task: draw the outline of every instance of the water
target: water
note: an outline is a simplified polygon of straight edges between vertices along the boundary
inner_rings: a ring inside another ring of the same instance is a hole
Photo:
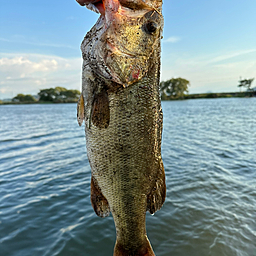
[[[148,235],[157,256],[256,256],[256,98],[238,99],[216,99],[163,102],[164,118],[164,126],[162,152],[167,177],[167,199],[162,209],[153,216],[147,213],[147,225]],[[86,154],[84,130],[76,124],[76,104],[48,105],[12,105],[0,106],[0,256],[42,256],[65,255],[108,256],[112,255],[115,241],[115,230],[112,217],[102,219],[96,216],[90,204],[90,169]]]

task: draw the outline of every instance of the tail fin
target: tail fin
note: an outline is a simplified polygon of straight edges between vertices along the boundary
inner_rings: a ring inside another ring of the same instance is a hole
[[[114,255],[112,256],[155,256],[155,255],[149,241],[147,237],[146,236],[145,242],[138,248],[129,248],[129,246],[127,246],[121,245],[117,240],[114,250]]]

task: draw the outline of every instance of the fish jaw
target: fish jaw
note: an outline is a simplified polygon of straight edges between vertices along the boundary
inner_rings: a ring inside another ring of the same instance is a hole
[[[76,0],[81,6],[85,6],[89,9],[97,13],[99,13],[103,15],[105,14],[104,2],[100,0]]]
[[[129,1],[107,0],[103,0],[101,3],[97,2],[89,4],[95,6],[100,4],[103,6],[97,11],[102,14],[100,18],[102,25],[102,27],[96,38],[91,38],[91,42],[84,42],[82,45],[82,52],[88,52],[91,57],[86,60],[90,63],[92,60],[96,60],[96,64],[91,65],[94,73],[104,79],[107,80],[106,83],[114,82],[122,85],[126,87],[138,81],[147,75],[151,63],[150,61],[155,47],[159,42],[161,37],[163,21],[161,13],[161,9],[152,8],[151,5],[139,4],[139,9],[134,9],[128,8]],[[124,6],[120,3],[127,3]],[[148,31],[150,27],[153,31]],[[83,45],[87,44],[87,49]],[[105,73],[109,73],[106,77]]]
[[[104,0],[105,9],[106,25],[107,29],[105,34],[105,38],[107,53],[105,53],[105,62],[108,67],[111,67],[114,82],[124,85],[126,87],[136,82],[146,76],[150,67],[150,58],[152,55],[154,47],[160,37],[162,22],[162,16],[153,9],[144,4],[139,6],[139,9],[132,9],[122,6],[118,0]],[[155,25],[155,32],[149,33],[145,28],[146,24],[150,22]]]
[[[153,0],[155,1],[149,0],[119,0],[119,2],[122,6],[127,7],[131,9],[141,9],[147,7],[158,9],[162,7],[162,0]],[[104,4],[105,1],[106,3],[106,0],[76,0],[80,5],[85,6],[90,6],[94,5],[97,9],[97,5]],[[94,11],[98,12],[95,10],[94,10]],[[116,0],[115,2],[117,2]]]

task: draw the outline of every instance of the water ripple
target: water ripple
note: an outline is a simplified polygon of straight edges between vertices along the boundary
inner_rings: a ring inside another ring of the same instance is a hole
[[[163,102],[164,118],[164,127],[162,152],[166,172],[167,188],[167,197],[163,208],[153,216],[147,213],[147,228],[149,236],[157,256],[199,256],[254,256],[256,251],[256,214],[255,210],[256,200],[256,119],[254,118],[256,110],[256,99],[215,99],[213,100],[200,100]],[[112,255],[115,241],[115,229],[112,217],[101,219],[95,215],[90,203],[90,169],[86,151],[83,127],[79,128],[76,122],[76,104],[61,104],[59,105],[0,106],[0,255],[24,256],[81,255]],[[9,115],[14,117],[9,120]]]

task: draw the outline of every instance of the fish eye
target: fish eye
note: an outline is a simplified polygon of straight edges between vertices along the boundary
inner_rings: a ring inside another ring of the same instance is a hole
[[[149,34],[153,34],[157,29],[158,27],[157,23],[156,23],[152,21],[148,21],[148,22],[144,24],[144,28],[145,32]]]

